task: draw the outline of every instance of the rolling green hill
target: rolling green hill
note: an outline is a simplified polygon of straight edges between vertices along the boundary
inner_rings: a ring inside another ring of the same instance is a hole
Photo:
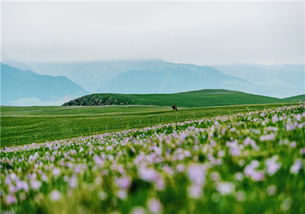
[[[256,104],[275,103],[282,102],[282,100],[277,98],[270,97],[251,94],[235,91],[220,89],[208,89],[206,90],[202,90],[178,93],[170,94],[112,94],[108,93],[98,94],[93,94],[81,97],[70,101],[64,104],[64,106],[74,106],[80,105],[84,106],[107,105],[146,105],[169,106],[175,104],[179,107],[192,107],[215,106],[233,105],[248,104]]]
[[[295,96],[282,99],[283,100],[286,102],[296,102],[303,101],[304,103],[305,99],[305,94],[300,95],[296,96]]]

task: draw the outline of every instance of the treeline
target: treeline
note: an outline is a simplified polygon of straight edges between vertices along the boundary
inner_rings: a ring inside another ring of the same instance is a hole
[[[113,105],[127,105],[134,104],[134,100],[133,100],[129,98],[117,95],[113,95],[97,94],[92,94],[94,95],[89,95],[75,99],[63,104],[63,106],[94,106]]]

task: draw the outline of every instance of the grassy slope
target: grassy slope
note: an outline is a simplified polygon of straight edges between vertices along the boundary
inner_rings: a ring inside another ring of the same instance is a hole
[[[231,105],[248,104],[257,104],[270,103],[281,102],[281,99],[276,98],[245,93],[237,91],[224,90],[220,89],[209,89],[207,90],[203,90],[170,94],[100,94],[88,95],[77,99],[87,101],[91,96],[110,97],[116,99],[129,100],[131,104],[146,105],[171,106],[169,105],[175,104],[179,107],[192,107],[215,106]]]
[[[6,146],[17,145],[38,142],[42,142],[79,136],[85,136],[112,131],[116,131],[133,128],[147,127],[158,124],[204,118],[208,118],[214,116],[270,108],[284,104],[269,104],[267,105],[258,105],[215,107],[207,107],[187,109],[181,109],[177,112],[173,112],[169,107],[145,106],[115,106],[99,107],[95,106],[89,107],[68,107],[64,106],[58,107],[1,107],[1,147]]]
[[[286,102],[292,102],[305,101],[305,94],[300,95],[286,98],[282,99]]]

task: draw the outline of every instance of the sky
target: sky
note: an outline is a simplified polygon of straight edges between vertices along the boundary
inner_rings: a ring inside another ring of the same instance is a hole
[[[87,2],[75,1],[61,2],[57,1],[49,2],[22,2],[2,1],[1,16],[2,25],[1,34],[2,60],[11,60],[23,62],[82,61],[94,60],[141,59],[156,58],[176,62],[199,64],[221,64],[244,63],[279,64],[297,64],[304,63],[304,1],[283,1],[279,2],[271,1],[257,1],[235,2],[231,1],[179,2]]]

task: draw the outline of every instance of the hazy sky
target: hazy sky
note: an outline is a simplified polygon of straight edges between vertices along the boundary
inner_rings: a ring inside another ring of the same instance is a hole
[[[31,61],[63,61],[148,58],[160,58],[171,61],[204,64],[253,63],[304,63],[304,2],[263,2],[259,1],[247,2],[169,2],[165,3],[157,2],[66,2],[3,2],[1,15],[2,21],[2,60]]]

